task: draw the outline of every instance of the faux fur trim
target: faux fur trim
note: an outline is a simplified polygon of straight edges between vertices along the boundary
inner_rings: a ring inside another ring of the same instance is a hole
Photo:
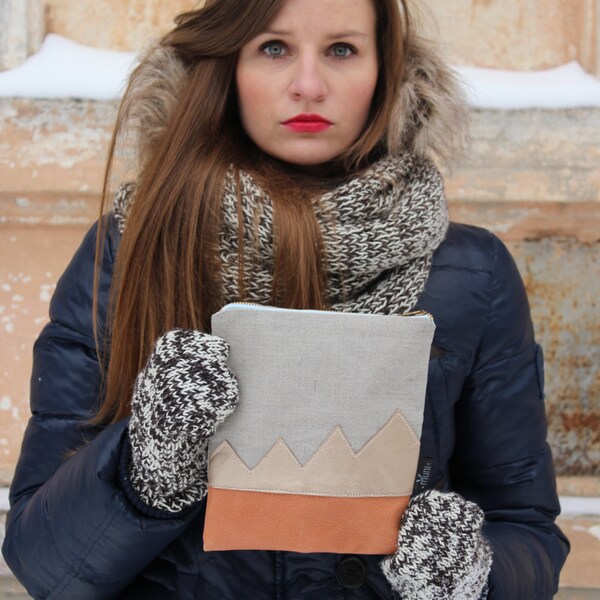
[[[468,111],[465,93],[456,73],[447,65],[440,55],[438,48],[430,42],[413,34],[411,43],[407,50],[407,67],[388,134],[388,147],[391,154],[410,152],[433,159],[442,164],[450,164],[461,152],[466,142],[468,123]],[[121,106],[121,118],[129,149],[133,149],[142,165],[154,146],[175,108],[185,76],[185,68],[173,49],[154,43],[142,57],[139,66],[134,72]]]
[[[154,42],[141,57],[139,64],[132,74],[120,108],[120,119],[123,129],[121,133],[120,146],[133,150],[137,164],[144,164],[163,132],[170,116],[174,113],[186,73],[185,68],[173,49]]]
[[[467,137],[469,111],[464,88],[455,71],[450,68],[442,58],[437,47],[431,42],[417,36],[413,36],[413,42],[407,49],[407,68],[404,81],[397,100],[388,136],[388,147],[391,154],[406,151],[436,159],[443,163],[449,163],[463,151]]]

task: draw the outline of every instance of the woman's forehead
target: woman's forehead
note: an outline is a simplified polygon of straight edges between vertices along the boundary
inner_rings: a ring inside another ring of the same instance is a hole
[[[295,33],[300,33],[307,30],[325,32],[332,37],[340,37],[340,35],[371,35],[375,22],[375,8],[372,0],[285,0],[275,17],[267,27],[267,31],[284,35],[291,35]]]

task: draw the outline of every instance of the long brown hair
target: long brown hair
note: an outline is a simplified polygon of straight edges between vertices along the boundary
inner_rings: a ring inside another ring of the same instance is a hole
[[[258,153],[256,147],[249,152],[249,143],[239,122],[234,78],[238,51],[269,25],[285,0],[209,0],[203,8],[178,15],[175,28],[160,41],[159,49],[176,53],[182,73],[182,81],[172,110],[160,132],[144,146],[133,202],[118,250],[112,284],[108,338],[110,342],[110,358],[103,391],[104,398],[94,422],[101,423],[116,421],[130,414],[130,398],[136,375],[143,367],[159,335],[176,327],[210,331],[210,316],[223,305],[218,256],[218,243],[222,187],[229,165],[253,169],[259,175],[276,171],[291,183],[286,186],[268,185],[273,204],[275,247],[273,303],[291,308],[323,308],[327,306],[325,268],[320,229],[304,186],[294,185],[295,177],[266,156],[250,165],[247,158]],[[368,121],[359,139],[330,167],[333,174],[357,172],[387,151],[386,136],[402,79],[405,49],[410,31],[406,0],[372,0],[376,9],[379,75]],[[132,76],[121,105],[111,146],[104,184],[102,210],[108,205],[109,185],[117,142],[128,122],[127,106],[135,95],[144,60]],[[97,248],[97,273],[106,226],[102,218]],[[271,183],[279,178],[261,177]],[[94,311],[98,304],[96,286]],[[240,248],[240,266],[244,263]]]

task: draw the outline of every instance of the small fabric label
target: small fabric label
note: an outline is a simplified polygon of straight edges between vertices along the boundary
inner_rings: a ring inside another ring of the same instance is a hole
[[[414,494],[420,493],[427,489],[428,489],[431,479],[433,473],[434,459],[430,457],[421,457],[419,460],[413,493]]]

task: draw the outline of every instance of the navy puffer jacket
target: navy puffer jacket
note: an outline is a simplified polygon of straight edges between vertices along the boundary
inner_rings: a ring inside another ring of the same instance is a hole
[[[92,329],[92,287],[96,227],[90,230],[58,284],[50,309],[51,322],[45,327],[35,345],[31,393],[32,410],[13,484],[3,552],[12,570],[34,598],[87,600],[106,598],[143,599],[277,600],[392,599],[394,595],[379,569],[380,556],[350,556],[257,551],[204,552],[202,546],[204,504],[175,518],[145,510],[128,489],[126,458],[127,420],[95,432],[82,427],[96,407],[100,376]],[[479,504],[486,513],[484,532],[494,548],[490,598],[496,600],[550,599],[556,590],[559,572],[568,551],[568,542],[553,522],[559,511],[551,454],[546,442],[541,348],[535,343],[525,290],[511,256],[497,238],[482,229],[452,223],[446,239],[436,252],[428,282],[417,307],[433,314],[437,326],[429,371],[421,454],[427,487],[456,491]],[[101,322],[104,318],[118,237],[113,220],[109,218],[111,231],[105,247],[100,290]]]

